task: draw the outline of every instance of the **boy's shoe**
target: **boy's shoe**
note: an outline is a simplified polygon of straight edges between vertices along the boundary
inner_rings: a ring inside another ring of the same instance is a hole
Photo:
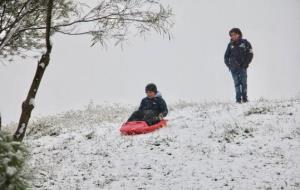
[[[248,98],[243,98],[242,102],[243,100],[243,104],[244,103],[250,102],[248,100]]]
[[[243,102],[240,100],[236,100],[236,103],[241,104]]]

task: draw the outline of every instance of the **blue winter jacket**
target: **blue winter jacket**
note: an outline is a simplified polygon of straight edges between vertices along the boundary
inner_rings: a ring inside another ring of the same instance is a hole
[[[241,39],[236,42],[230,42],[227,47],[224,58],[224,61],[228,68],[232,71],[238,71],[244,68],[248,68],[248,67],[251,62],[253,58],[253,53],[251,44],[245,39]]]
[[[156,96],[157,97],[151,98],[145,97],[141,102],[139,109],[139,111],[151,110],[156,112],[158,114],[162,114],[164,118],[165,117],[166,117],[168,113],[168,109],[166,103],[160,94],[159,92]]]

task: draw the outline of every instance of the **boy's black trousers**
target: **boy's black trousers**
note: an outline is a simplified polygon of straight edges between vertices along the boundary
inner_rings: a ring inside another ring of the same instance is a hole
[[[133,121],[144,121],[149,125],[153,125],[159,122],[160,120],[158,116],[160,114],[152,110],[150,110],[138,111],[140,110],[133,112],[131,116],[129,117],[128,122]]]

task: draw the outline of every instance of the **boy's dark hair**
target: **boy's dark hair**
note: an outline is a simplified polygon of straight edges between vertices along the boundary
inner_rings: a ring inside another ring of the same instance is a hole
[[[145,88],[145,91],[148,92],[149,91],[157,93],[157,88],[155,84],[153,83],[148,84]]]
[[[242,39],[242,35],[243,37],[241,30],[238,28],[233,28],[233,30],[232,28],[229,32],[230,37],[232,33],[234,33],[239,34]]]

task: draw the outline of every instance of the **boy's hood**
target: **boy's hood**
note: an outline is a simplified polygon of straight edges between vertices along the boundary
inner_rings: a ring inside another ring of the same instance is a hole
[[[155,97],[163,98],[162,97],[162,96],[161,92],[158,91]]]
[[[162,98],[162,94],[158,91],[155,96],[154,98]],[[146,98],[150,99],[152,98],[150,98],[146,96]]]

